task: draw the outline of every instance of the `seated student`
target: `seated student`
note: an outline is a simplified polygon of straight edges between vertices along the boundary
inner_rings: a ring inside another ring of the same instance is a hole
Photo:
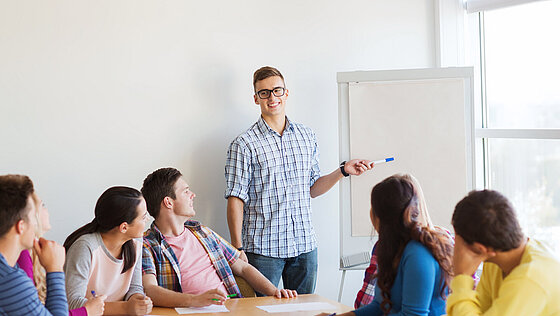
[[[452,220],[456,238],[453,262],[455,276],[451,283],[452,294],[448,296],[447,311],[449,316],[466,315],[560,315],[560,262],[545,245],[536,240],[525,237],[517,220],[513,207],[505,197],[496,191],[485,190],[481,191],[473,191],[456,205]],[[483,270],[479,283],[473,291],[473,280],[469,277],[477,268],[484,261]]]
[[[39,298],[41,302],[45,302],[46,292],[46,277],[45,272],[40,263],[36,251],[27,249],[22,251],[17,261],[19,266],[33,281],[38,292]],[[42,200],[34,193],[32,196],[35,207],[35,217],[37,221],[36,236],[41,237],[43,233],[51,229],[48,210]],[[68,311],[70,316],[82,316],[87,315],[91,316],[103,314],[105,295],[100,295],[95,298],[88,300],[83,307]]]
[[[372,254],[370,264],[365,272],[362,288],[358,292],[354,303],[354,307],[357,308],[370,304],[374,299],[376,274],[377,268],[377,256],[376,251],[377,241],[372,250]],[[422,189],[417,179],[413,176],[409,174],[403,174],[399,176],[412,183],[414,188],[414,191],[418,199],[419,214],[418,221],[421,225],[432,229],[436,229],[447,234],[451,241],[453,241],[451,233],[443,227],[435,226],[432,223],[427,208]]]
[[[26,176],[18,175],[2,175],[0,179],[0,309],[0,315],[57,315],[64,316],[68,315],[68,307],[64,287],[64,279],[63,266],[65,254],[63,247],[54,242],[43,239],[35,240],[35,232],[37,224],[35,213],[35,204],[32,197],[34,190],[32,181]],[[16,261],[21,252],[34,247],[39,261],[46,271],[46,291],[45,306],[41,302],[33,283],[23,270],[16,266]]]
[[[113,187],[106,190],[97,201],[95,208],[95,218],[89,223],[83,226],[71,234],[64,243],[67,253],[65,266],[67,295],[70,308],[78,308],[82,306],[92,297],[103,294],[107,296],[104,308],[104,315],[124,314],[133,315],[142,315],[150,313],[152,308],[151,298],[145,296],[141,282],[141,239],[145,226],[147,214],[145,201],[138,190],[126,187]]]
[[[147,203],[148,210],[155,219],[150,228],[144,235],[143,260],[143,282],[146,292],[153,300],[155,305],[171,307],[182,306],[204,306],[212,304],[223,304],[227,294],[242,297],[233,275],[241,276],[257,291],[266,295],[273,295],[278,298],[298,296],[296,291],[277,288],[252,266],[239,258],[240,252],[212,230],[190,219],[196,214],[193,206],[194,192],[192,192],[179,171],[173,168],[161,168],[147,176],[143,184],[142,191]]]
[[[441,315],[445,313],[445,297],[447,293],[447,286],[451,272],[452,246],[451,241],[447,234],[430,228],[420,216],[420,200],[411,180],[401,175],[394,175],[382,181],[373,188],[371,195],[371,219],[374,227],[379,234],[379,240],[376,249],[378,263],[377,278],[375,285],[375,296],[373,302],[354,311],[342,315]]]

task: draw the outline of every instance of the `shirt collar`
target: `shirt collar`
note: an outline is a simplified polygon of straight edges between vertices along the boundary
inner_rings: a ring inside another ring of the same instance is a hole
[[[200,227],[200,223],[197,221],[191,220],[187,220],[184,224],[184,226],[188,228],[192,228],[199,229]],[[164,239],[164,236],[157,227],[154,220],[151,225],[151,228],[154,233],[158,236],[160,240]]]
[[[5,265],[8,266],[10,265],[7,263],[7,259],[5,258],[3,254],[0,253],[0,263]],[[17,267],[17,262],[16,265]],[[13,268],[12,266],[11,268]]]
[[[257,126],[259,130],[262,134],[265,134],[266,132],[278,134],[278,133],[269,126],[266,122],[262,116],[260,116],[258,121],[257,122]],[[286,116],[286,125],[284,131],[285,132],[293,132],[294,130],[293,124],[292,124],[290,119]]]

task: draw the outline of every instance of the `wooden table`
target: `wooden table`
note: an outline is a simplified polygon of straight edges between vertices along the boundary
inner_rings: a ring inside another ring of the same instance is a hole
[[[273,297],[262,297],[233,299],[229,299],[225,302],[225,306],[230,310],[230,313],[212,313],[190,314],[194,316],[213,315],[222,316],[233,315],[256,316],[275,316],[296,315],[300,316],[307,315],[315,315],[324,312],[334,313],[333,312],[341,313],[353,310],[353,308],[325,298],[315,294],[307,294],[305,295],[300,295],[296,298],[288,299],[277,299]],[[323,310],[285,313],[269,313],[256,307],[256,306],[282,304],[293,303],[308,303],[310,302],[324,302],[329,303],[334,306],[336,306],[336,310]],[[153,307],[151,315],[179,315],[174,308]]]

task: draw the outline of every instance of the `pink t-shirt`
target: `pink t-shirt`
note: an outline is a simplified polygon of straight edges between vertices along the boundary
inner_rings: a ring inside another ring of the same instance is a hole
[[[183,293],[196,294],[200,294],[212,289],[219,288],[224,294],[228,293],[214,266],[210,260],[207,252],[204,247],[196,237],[189,229],[185,228],[183,232],[178,236],[165,236],[166,241],[169,243],[178,260],[181,274],[181,284]]]

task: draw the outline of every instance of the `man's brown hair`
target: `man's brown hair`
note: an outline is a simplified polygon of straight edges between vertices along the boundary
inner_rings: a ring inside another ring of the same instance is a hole
[[[165,197],[169,196],[173,199],[176,199],[174,188],[174,186],[177,181],[182,175],[180,171],[174,168],[161,168],[148,175],[145,179],[141,191],[147,205],[147,209],[151,216],[157,219],[159,215],[161,203]]]
[[[518,221],[513,207],[507,198],[498,192],[491,190],[482,190],[480,191],[472,191],[456,205],[452,218],[452,224],[456,234],[460,236],[469,244],[476,242],[499,251],[507,251],[519,247],[523,240],[524,235]]]
[[[277,76],[281,78],[284,83],[285,84],[283,75],[281,74],[279,70],[273,67],[268,66],[264,66],[255,71],[253,77],[253,82],[254,90],[257,81],[263,80],[270,77]]]
[[[26,217],[26,208],[28,203],[28,199],[34,192],[34,188],[33,183],[30,178],[24,175],[2,175],[0,178],[0,237],[2,237],[18,222]]]

